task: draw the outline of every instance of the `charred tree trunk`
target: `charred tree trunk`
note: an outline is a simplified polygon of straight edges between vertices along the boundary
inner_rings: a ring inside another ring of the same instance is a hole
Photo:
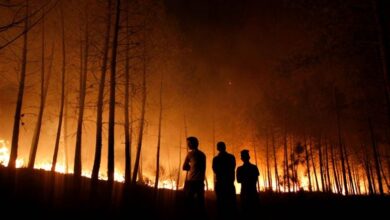
[[[311,177],[310,170],[309,155],[306,139],[305,137],[304,141],[305,155],[306,164],[307,168],[307,172],[309,185],[308,188],[309,186],[309,191],[312,192],[312,188]]]
[[[284,180],[285,185],[287,182],[287,189],[289,193],[290,191],[290,183],[289,166],[288,152],[287,139],[287,133],[285,130],[284,139],[284,163],[285,161],[284,168]]]
[[[295,164],[295,160],[296,160],[294,152],[294,147],[293,145],[294,141],[292,136],[289,138],[291,139],[290,144],[290,152],[291,152],[290,156],[291,164],[290,163],[291,169],[291,177],[293,181],[292,180],[293,186],[293,192],[296,192],[298,189],[298,181],[297,174],[296,170],[297,168]]]
[[[146,41],[146,30],[144,30],[144,35],[143,56],[143,64],[142,85],[142,99],[141,114],[139,130],[138,137],[137,149],[134,167],[132,179],[132,183],[135,184],[137,180],[137,175],[139,171],[140,158],[141,154],[143,137],[144,125],[145,121],[146,101],[147,94],[146,85]],[[144,28],[146,28],[145,25]]]
[[[325,157],[326,173],[325,171],[326,175],[326,191],[329,192],[331,191],[332,187],[330,177],[330,169],[329,165],[328,150],[328,143],[325,143]]]
[[[39,140],[41,131],[43,114],[44,112],[46,95],[45,92],[46,88],[45,75],[45,23],[44,25],[45,17],[44,12],[43,12],[41,24],[42,24],[41,48],[41,81],[40,100],[40,104],[37,121],[35,127],[31,146],[29,158],[28,167],[29,169],[33,169],[34,167]]]
[[[368,155],[368,151],[366,145],[364,145],[364,163],[365,172],[367,180],[368,189],[368,193],[371,195],[375,194],[374,193],[373,186],[371,179],[372,179],[370,169],[370,163]]]
[[[255,142],[255,138],[253,138],[253,147],[255,159],[255,163],[258,168],[258,160],[256,147]],[[260,191],[260,186],[259,179],[257,179],[257,190]]]
[[[181,139],[182,140],[181,132],[180,131],[179,138],[179,159],[178,170],[176,184],[176,190],[178,190],[180,185],[180,183],[178,182],[180,182],[181,166],[181,153],[182,155],[181,151],[182,145]]]
[[[318,142],[318,152],[319,164],[320,168],[319,166],[320,173],[321,187],[321,191],[326,191],[325,183],[324,178],[324,170],[323,161],[322,148],[321,137],[319,137]]]
[[[67,82],[65,82],[65,86],[64,111],[64,137],[63,135],[64,143],[64,153],[65,169],[65,173],[68,173],[69,171],[69,164],[68,159],[69,161],[68,152],[68,93]]]
[[[159,115],[158,134],[157,146],[156,161],[156,171],[155,182],[154,189],[156,193],[158,189],[159,178],[160,170],[160,155],[161,139],[161,135],[162,119],[163,105],[162,100],[163,82],[163,77],[161,77],[160,92],[160,107]]]
[[[316,189],[317,191],[321,190],[319,188],[319,182],[317,176],[316,168],[315,166],[315,162],[313,154],[313,145],[311,139],[310,140],[310,156],[312,163],[313,171],[316,185]]]
[[[115,163],[114,158],[115,158],[114,154],[115,128],[115,104],[116,74],[117,51],[118,47],[118,38],[120,22],[120,5],[121,1],[117,0],[116,7],[116,13],[115,22],[112,51],[111,62],[110,85],[110,91],[109,112],[108,135],[108,165],[107,170],[108,182],[112,183],[114,180],[114,167]]]
[[[340,112],[340,108],[338,98],[337,89],[335,88],[334,94],[335,98],[336,116],[337,124],[338,138],[339,150],[342,168],[343,186],[344,186],[345,194],[348,195],[348,188],[346,174],[345,160],[343,150],[344,152],[343,148],[341,132]]]
[[[129,184],[131,180],[131,146],[132,138],[130,130],[131,130],[130,126],[129,109],[129,103],[131,94],[130,93],[130,43],[129,34],[130,30],[129,25],[129,2],[127,2],[126,5],[126,37],[125,60],[125,100],[124,111],[125,117],[124,115],[125,121],[124,125],[125,141],[125,184]]]
[[[91,177],[93,181],[97,181],[98,179],[101,161],[102,141],[103,116],[104,91],[106,78],[108,58],[110,38],[111,24],[111,16],[112,0],[108,0],[107,4],[106,15],[106,28],[103,49],[103,54],[101,68],[98,96],[97,102],[96,131],[96,135],[95,154],[93,167],[92,171],[92,175]]]
[[[351,192],[352,194],[356,194],[356,190],[355,190],[353,178],[348,156],[347,148],[345,145],[344,150],[344,155],[346,162],[348,174],[349,184],[349,188],[350,186]]]
[[[375,137],[374,132],[372,125],[371,119],[369,118],[368,120],[372,145],[373,157],[374,155],[375,168],[377,179],[379,189],[379,193],[384,196],[384,192],[382,182],[382,176],[380,170],[380,160],[378,151]]]
[[[331,158],[333,173],[337,193],[339,194],[341,193],[339,181],[337,173],[337,169],[335,161],[334,149],[333,142],[331,145]]]
[[[62,58],[61,79],[61,96],[59,118],[55,144],[53,157],[51,170],[54,173],[57,162],[58,153],[62,127],[65,98],[65,85],[66,65],[66,55],[65,34],[65,29],[64,20],[63,9],[62,4],[60,9],[61,15],[61,20],[62,40]]]
[[[21,117],[23,117],[21,113],[24,93],[26,73],[27,59],[27,55],[28,29],[29,19],[28,21],[29,15],[29,1],[27,0],[26,1],[24,28],[23,42],[21,72],[19,81],[18,94],[14,118],[13,132],[12,136],[11,151],[8,166],[10,168],[16,168],[16,162],[18,151],[18,143],[19,139],[20,123]]]
[[[270,168],[269,155],[269,136],[267,131],[266,136],[266,164],[268,185],[268,189],[272,189],[272,181]]]
[[[273,129],[271,130],[272,140],[273,150],[274,166],[275,178],[276,188],[279,193],[280,191],[279,176],[278,171],[277,158],[276,151],[276,147],[274,135]]]
[[[88,68],[89,38],[88,10],[86,5],[85,13],[86,11],[86,16],[85,21],[86,23],[84,36],[85,38],[84,46],[85,46],[83,55],[82,44],[80,53],[81,55],[80,60],[81,58],[80,69],[80,81],[79,104],[79,109],[77,125],[76,138],[75,154],[74,161],[74,175],[77,177],[81,177],[82,169],[81,157],[82,137],[83,122],[86,90],[86,85]]]

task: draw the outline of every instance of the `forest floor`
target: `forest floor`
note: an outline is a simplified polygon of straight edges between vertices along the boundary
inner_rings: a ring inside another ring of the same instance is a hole
[[[69,174],[54,174],[49,171],[21,169],[11,170],[0,166],[0,216],[10,216],[21,217],[26,216],[30,219],[65,218],[77,218],[84,217],[90,218],[152,219],[195,219],[195,215],[185,207],[182,191],[176,191],[164,189],[160,189],[157,198],[154,193],[153,188],[139,185],[128,188],[122,183],[114,183],[112,187],[105,181],[92,182],[88,177],[79,179]],[[345,219],[369,217],[371,219],[388,219],[390,206],[390,196],[345,196],[323,193],[312,193],[304,192],[288,194],[284,193],[260,192],[260,203],[256,211],[256,215],[249,219],[314,219],[318,218]],[[207,191],[205,204],[206,210],[203,219],[216,219],[217,214],[215,196],[213,191]],[[238,216],[229,216],[233,219],[243,219],[239,210]]]

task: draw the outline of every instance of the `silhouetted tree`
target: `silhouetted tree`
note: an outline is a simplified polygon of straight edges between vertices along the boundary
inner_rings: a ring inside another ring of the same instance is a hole
[[[21,67],[21,71],[19,81],[18,93],[15,112],[14,119],[12,138],[10,158],[9,160],[8,167],[15,168],[18,151],[18,147],[20,125],[20,121],[22,116],[21,112],[22,108],[23,98],[25,86],[26,71],[27,61],[27,55],[28,47],[27,43],[28,41],[29,11],[29,2],[30,1],[26,0],[25,11],[24,27],[23,42],[22,54]]]
[[[43,14],[43,18],[41,23],[42,25],[41,47],[41,82],[40,99],[40,103],[37,121],[35,127],[31,146],[28,165],[28,168],[33,169],[34,167],[39,140],[41,132],[42,123],[43,115],[45,107],[46,97],[48,86],[49,80],[47,77],[47,83],[45,80],[45,25],[44,20],[45,22],[45,17]]]
[[[74,174],[76,177],[80,177],[82,172],[81,150],[82,146],[82,136],[83,122],[85,106],[86,88],[87,77],[88,69],[89,45],[89,34],[88,9],[86,3],[85,8],[85,16],[84,45],[84,52],[82,48],[82,43],[80,43],[80,81],[79,104],[79,111],[77,124],[76,139],[75,153],[74,162]]]
[[[66,73],[66,52],[65,35],[65,31],[64,16],[63,7],[62,3],[60,9],[61,17],[61,21],[62,41],[62,57],[61,78],[61,95],[60,106],[60,110],[58,118],[59,118],[57,131],[53,156],[51,171],[54,172],[56,166],[58,154],[60,140],[62,127],[65,98],[65,83],[66,77],[65,79]]]
[[[107,174],[109,183],[114,181],[114,167],[115,163],[114,158],[114,142],[115,138],[114,134],[115,128],[115,100],[116,78],[117,52],[118,46],[118,37],[120,25],[120,14],[121,10],[120,6],[121,0],[116,0],[116,9],[115,11],[116,15],[115,20],[114,33],[112,47],[111,65],[110,82],[110,91],[109,112],[108,135],[108,165]]]
[[[111,24],[111,20],[112,0],[107,0],[106,17],[106,27],[103,46],[103,54],[102,58],[100,80],[99,84],[99,88],[97,102],[96,130],[96,134],[95,153],[94,161],[91,178],[95,181],[98,180],[99,173],[101,160],[102,142],[103,115],[104,92],[106,77],[108,58],[110,39]]]
[[[163,107],[162,99],[163,83],[163,76],[161,76],[160,93],[159,105],[160,109],[159,114],[158,135],[157,145],[156,162],[156,171],[155,182],[154,189],[156,193],[158,189],[159,178],[160,172],[160,157],[161,139],[161,130]]]

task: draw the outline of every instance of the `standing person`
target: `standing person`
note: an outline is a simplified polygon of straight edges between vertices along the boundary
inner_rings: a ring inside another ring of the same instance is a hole
[[[183,166],[183,170],[188,171],[185,182],[184,191],[189,205],[191,209],[193,209],[195,213],[190,214],[199,214],[203,213],[204,209],[204,185],[206,165],[206,157],[204,153],[198,149],[199,143],[197,137],[187,137],[187,145],[190,151],[188,153],[185,159]]]
[[[235,214],[236,204],[236,193],[234,184],[235,176],[236,161],[234,156],[226,151],[226,146],[224,142],[217,142],[217,149],[219,152],[219,154],[213,158],[212,167],[215,174],[216,179],[215,186],[215,190],[217,202],[218,213],[220,218],[225,219],[226,217],[230,217]]]
[[[246,216],[252,216],[254,211],[258,202],[258,195],[256,185],[258,180],[259,172],[257,166],[249,162],[250,158],[249,154],[249,150],[241,150],[241,160],[243,161],[243,165],[237,168],[237,179],[238,183],[241,183],[241,192],[240,197],[243,214]]]

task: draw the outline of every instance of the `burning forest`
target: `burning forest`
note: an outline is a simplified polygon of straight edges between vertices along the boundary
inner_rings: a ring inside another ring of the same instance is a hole
[[[124,216],[138,212],[148,216],[174,219],[193,211],[197,219],[222,217],[221,211],[229,205],[222,189],[226,165],[217,166],[217,159],[229,154],[234,160],[234,165],[229,172],[234,200],[233,216],[239,219],[250,213],[245,207],[246,177],[239,174],[238,167],[253,166],[258,171],[252,183],[257,204],[252,213],[272,219],[285,218],[288,214],[275,214],[279,207],[293,211],[304,206],[319,210],[343,210],[371,208],[379,216],[390,203],[390,4],[385,0],[277,0],[273,1],[163,0],[159,1],[135,0],[0,0],[0,152],[0,198],[4,196],[8,207],[20,206],[35,210],[49,210],[56,213],[66,210],[88,214],[100,210],[110,216]],[[190,192],[197,194],[193,205],[187,198]],[[205,198],[197,205],[198,198]],[[200,187],[193,184],[196,179]]]

